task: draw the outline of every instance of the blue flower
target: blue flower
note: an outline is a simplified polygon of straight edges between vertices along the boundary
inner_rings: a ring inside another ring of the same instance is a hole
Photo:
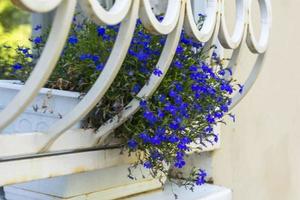
[[[176,91],[178,92],[182,92],[184,89],[182,84],[178,83],[176,83],[175,86]]]
[[[163,119],[165,115],[163,111],[160,109],[158,109],[157,114],[157,116],[161,119]]]
[[[206,117],[206,121],[211,124],[214,123],[215,123],[215,118],[211,115],[209,113]]]
[[[230,95],[233,91],[232,86],[230,84],[226,83],[222,83],[220,87],[221,90],[224,91],[228,92]]]
[[[137,57],[139,61],[146,61],[147,60],[149,55],[147,54],[142,50],[140,51],[136,54],[136,58]]]
[[[184,144],[180,142],[179,144],[178,142],[177,148],[184,151],[190,150],[189,149],[186,144]]]
[[[155,124],[153,123],[157,122],[157,119],[153,112],[147,110],[147,111],[144,112],[143,115],[147,121],[151,124]]]
[[[42,42],[42,38],[39,36],[35,38],[34,38],[33,42],[36,44],[40,44]]]
[[[149,135],[145,132],[143,132],[139,134],[139,138],[141,138],[142,139],[144,143],[146,143],[150,142],[150,138],[151,139]]]
[[[189,45],[191,42],[192,41],[184,37],[182,37],[181,40],[181,42],[187,45]]]
[[[153,74],[159,77],[163,74],[161,70],[157,68],[155,68],[153,72]]]
[[[213,72],[211,68],[207,65],[206,64],[202,64],[201,68],[204,73],[213,74]]]
[[[202,47],[203,45],[203,44],[199,42],[194,42],[193,40],[192,45],[192,46],[198,49]]]
[[[160,38],[159,41],[160,44],[163,45],[165,44],[166,40],[165,38]]]
[[[172,114],[172,115],[176,115],[177,111],[177,110],[176,106],[173,105],[169,103],[168,103],[164,106],[164,110]]]
[[[103,40],[109,41],[111,38],[110,36],[105,34],[104,36],[103,34]]]
[[[34,28],[35,31],[37,31],[41,29],[43,27],[40,25],[36,25]]]
[[[180,127],[180,123],[174,120],[169,124],[169,127],[174,130],[178,130]]]
[[[175,98],[177,96],[177,92],[172,89],[169,91],[169,96]]]
[[[229,109],[227,105],[221,105],[220,109],[224,112],[228,112]]]
[[[232,98],[228,99],[227,104],[228,106],[232,104],[232,99],[230,99]]]
[[[33,55],[28,53],[29,54],[25,54],[25,57],[28,58],[33,58]]]
[[[196,98],[194,99],[199,99],[201,96],[202,95],[198,92],[196,92],[194,96]]]
[[[134,139],[130,139],[127,144],[129,145],[127,146],[131,149],[136,149],[138,144]]]
[[[101,27],[99,27],[97,28],[98,36],[104,36],[105,34],[105,30],[106,32],[105,28]]]
[[[179,150],[176,154],[176,159],[181,160],[184,158],[185,154],[184,152],[180,151]]]
[[[141,100],[139,104],[141,107],[145,109],[146,107],[147,109],[147,101],[143,100]]]
[[[174,66],[179,69],[182,69],[183,68],[183,64],[179,61],[175,61]]]
[[[158,126],[155,132],[156,134],[161,135],[166,133],[166,129],[164,127]]]
[[[176,96],[175,96],[174,100],[177,105],[181,105],[183,102],[182,96],[178,95]]]
[[[99,61],[100,57],[96,55],[92,55],[94,56],[91,56],[91,58],[95,63]]]
[[[20,48],[20,50],[21,50],[23,54],[28,54],[29,52],[29,48]]]
[[[205,128],[205,132],[209,133],[213,132],[213,128],[210,126],[209,126]]]
[[[214,138],[214,142],[217,143],[219,139],[217,134],[213,134]]]
[[[82,61],[89,59],[92,57],[90,54],[83,54],[81,55],[80,55],[79,59]]]
[[[176,50],[176,53],[179,54],[183,53],[184,49],[183,47],[179,45]]]
[[[191,90],[195,92],[199,91],[201,89],[199,85],[197,84],[192,84],[191,86]]]
[[[202,106],[196,103],[193,105],[193,106],[196,111],[201,112],[202,110]]]
[[[207,173],[203,170],[200,169],[198,175],[196,179],[196,185],[201,185],[205,183],[205,178],[207,177]]]
[[[177,168],[183,168],[185,165],[186,164],[184,160],[180,160],[176,162],[175,162],[174,166]]]
[[[214,51],[212,55],[212,58],[216,60],[218,60],[218,54]]]
[[[189,67],[189,70],[192,72],[197,72],[198,68],[194,65],[193,65]]]
[[[96,70],[98,71],[102,71],[104,68],[104,64],[100,63],[101,64],[96,65]]]
[[[244,89],[244,86],[240,84],[238,84],[239,88],[239,93],[242,94]]]
[[[160,145],[162,141],[161,140],[159,136],[158,135],[154,135],[156,136],[150,138],[150,143],[153,145]]]
[[[12,66],[14,70],[19,70],[23,68],[23,65],[19,64],[21,63],[17,63]]]
[[[218,118],[219,119],[223,117],[223,113],[218,111],[214,113],[214,117]]]
[[[140,91],[141,87],[137,82],[133,87],[132,90],[132,92],[137,93]]]
[[[170,143],[177,143],[179,141],[179,137],[177,135],[173,134],[171,136],[170,135],[168,139]]]
[[[77,44],[78,42],[78,37],[77,39],[76,35],[72,35],[68,38],[68,42],[73,45]]]
[[[166,96],[164,94],[160,94],[158,100],[162,103],[164,103],[166,99]]]
[[[150,161],[146,161],[144,164],[144,167],[148,169],[152,168],[153,166],[151,162]]]
[[[165,16],[160,15],[157,15],[156,17],[159,22],[163,21],[164,17]]]
[[[150,157],[154,160],[163,158],[162,157],[162,155],[156,150],[152,151],[151,151],[150,155],[151,153]]]
[[[184,137],[179,141],[183,144],[187,144],[191,143],[191,139],[185,136],[186,137]]]
[[[224,76],[226,72],[225,71],[224,69],[221,70],[217,73],[222,76]]]

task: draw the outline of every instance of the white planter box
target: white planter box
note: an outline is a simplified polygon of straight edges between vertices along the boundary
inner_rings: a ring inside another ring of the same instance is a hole
[[[74,108],[79,101],[80,93],[74,92],[51,89],[43,88],[35,99],[27,109],[11,124],[2,131],[5,133],[14,133],[40,131],[44,131],[48,129],[48,127],[58,120]],[[4,80],[0,80],[0,111],[2,111],[5,107],[23,87],[19,81]],[[80,123],[78,123],[72,128],[80,128]]]
[[[147,178],[142,178],[139,170],[135,170],[135,176],[139,179],[133,180],[128,178],[128,165],[121,165],[90,172],[76,174],[41,180],[4,187],[6,200],[109,200],[116,199],[161,188],[161,183],[157,180],[153,179],[149,176],[148,171],[142,168],[143,173]]]

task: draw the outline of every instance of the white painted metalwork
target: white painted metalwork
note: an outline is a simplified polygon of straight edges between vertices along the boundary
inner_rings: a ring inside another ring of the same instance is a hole
[[[246,14],[248,10],[246,10],[246,6],[247,0],[236,0],[236,22],[234,32],[232,36],[233,37],[229,36],[229,34],[226,23],[225,16],[225,8],[224,10],[225,4],[225,0],[222,0],[221,7],[221,19],[219,35],[219,39],[223,47],[229,49],[234,49],[238,47],[242,40],[245,28],[245,22]]]
[[[199,29],[196,24],[194,15],[192,7],[192,3],[191,0],[187,0],[186,3],[186,14],[184,27],[187,34],[197,40],[203,42],[207,42],[211,37],[212,39],[213,32],[214,32],[217,19],[218,5],[217,1],[213,0],[208,1],[207,6],[206,13],[206,17],[202,27],[199,31]]]
[[[206,43],[206,49],[219,41],[222,47],[233,51],[228,67],[234,71],[240,64],[240,56],[246,46],[253,53],[258,56],[254,66],[245,83],[244,92],[233,97],[233,102],[231,109],[244,97],[253,85],[262,66],[267,49],[271,24],[271,6],[270,0],[258,0],[260,7],[262,28],[259,41],[255,37],[251,17],[251,4],[253,0],[236,0],[237,10],[235,29],[231,37],[227,29],[224,8],[224,0],[207,0],[206,18],[201,31],[197,28],[193,11],[192,0],[169,0],[165,17],[160,23],[152,12],[151,6],[148,0],[116,0],[112,8],[108,11],[101,7],[97,0],[78,0],[85,14],[98,24],[106,24],[110,25],[122,23],[112,51],[104,69],[95,83],[88,93],[74,109],[51,127],[45,132],[35,132],[23,134],[0,135],[0,158],[14,157],[32,155],[42,152],[71,152],[80,149],[93,148],[102,144],[104,138],[108,136],[112,131],[123,123],[139,110],[139,100],[132,100],[120,116],[116,116],[99,128],[96,133],[86,130],[69,130],[73,125],[84,117],[101,99],[110,86],[119,71],[127,52],[134,30],[137,17],[141,18],[144,27],[152,33],[162,35],[167,35],[167,40],[156,67],[160,69],[165,75],[171,63],[177,47],[183,27],[189,36],[200,42]],[[36,96],[53,71],[65,43],[77,2],[76,0],[12,0],[16,5],[26,10],[37,12],[48,12],[57,9],[51,31],[44,51],[29,79],[21,90],[0,114],[0,130],[2,130],[21,114]],[[148,82],[138,94],[139,97],[147,99],[153,94],[164,77],[151,76]],[[16,176],[1,174],[1,185],[9,182],[13,183],[20,182]],[[31,176],[30,181],[36,177],[46,177],[51,175],[50,167],[39,175]],[[59,175],[71,173],[72,170],[61,169]],[[7,166],[3,163],[0,163],[0,169]],[[16,170],[19,164],[15,164]],[[97,164],[93,164],[97,169]]]
[[[167,8],[166,13],[162,22],[159,22],[156,18],[152,10],[152,8],[149,0],[141,0],[140,15],[141,20],[146,29],[152,33],[161,34],[169,34],[174,29],[178,22],[179,15],[184,13],[180,13],[180,7],[184,5],[185,4],[182,4],[180,0],[176,0],[168,1],[168,5]]]
[[[124,19],[128,12],[131,6],[132,2],[132,0],[117,0],[115,4],[113,6],[109,11],[107,11],[100,5],[99,1],[95,0],[79,0],[79,3],[84,12],[96,23],[99,24],[115,25],[119,23]],[[137,4],[140,1],[136,1]],[[135,13],[135,10],[131,11]]]
[[[7,126],[10,123],[28,106],[33,99],[38,93],[40,89],[46,82],[55,66],[57,61],[64,46],[64,43],[67,37],[74,13],[76,2],[76,0],[72,0],[68,1],[63,1],[59,6],[56,13],[49,37],[42,54],[30,77],[28,79],[24,87],[16,96],[6,107],[0,114],[0,130]],[[34,7],[35,1],[31,1],[19,1],[25,4],[29,7]]]

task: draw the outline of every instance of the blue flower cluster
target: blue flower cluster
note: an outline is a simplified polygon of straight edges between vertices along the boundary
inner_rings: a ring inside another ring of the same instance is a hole
[[[179,45],[176,50],[176,55],[161,85],[153,97],[148,100],[141,99],[140,102],[141,111],[132,122],[126,123],[126,127],[131,127],[129,123],[133,123],[132,130],[138,129],[140,123],[140,132],[133,132],[133,135],[128,144],[130,151],[141,150],[148,150],[151,152],[156,152],[155,156],[150,152],[144,161],[144,167],[153,170],[163,162],[173,165],[176,168],[183,168],[186,164],[185,158],[187,152],[191,150],[190,144],[199,142],[203,146],[205,141],[212,143],[217,143],[219,139],[213,128],[216,124],[223,121],[223,117],[228,113],[231,102],[230,96],[235,90],[232,79],[228,78],[228,74],[232,75],[230,68],[225,68],[220,65],[211,65],[203,60],[201,58],[203,44],[196,42],[182,33]],[[149,75],[151,71],[150,64],[155,66],[160,54],[162,48],[157,48],[156,44],[163,46],[165,39],[158,36],[153,36],[140,29],[133,39],[129,51],[129,55],[133,57],[139,65],[139,72],[145,75]],[[205,182],[206,172],[201,169],[195,178],[195,185],[201,185]],[[141,88],[141,84],[136,82],[131,89],[133,94],[137,94]],[[153,68],[152,73],[159,77],[164,73],[158,68]],[[212,63],[217,63],[220,59],[215,52],[212,57]],[[243,85],[238,85],[240,93],[243,89]],[[233,118],[232,114],[228,115]]]
[[[196,181],[196,185],[203,185],[205,183],[205,179],[207,176],[207,174],[204,170],[200,169],[198,174],[197,175]]]

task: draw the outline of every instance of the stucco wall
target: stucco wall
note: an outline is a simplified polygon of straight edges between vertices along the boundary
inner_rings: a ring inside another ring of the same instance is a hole
[[[267,58],[262,71],[256,83],[248,95],[233,111],[236,115],[237,119],[236,123],[230,123],[222,128],[222,148],[214,153],[214,179],[216,184],[224,185],[233,189],[234,200],[300,200],[300,63],[300,0],[271,0],[273,5],[273,25],[271,39]],[[243,61],[243,65],[238,69],[247,71],[248,65],[252,64],[252,58],[244,56]]]

